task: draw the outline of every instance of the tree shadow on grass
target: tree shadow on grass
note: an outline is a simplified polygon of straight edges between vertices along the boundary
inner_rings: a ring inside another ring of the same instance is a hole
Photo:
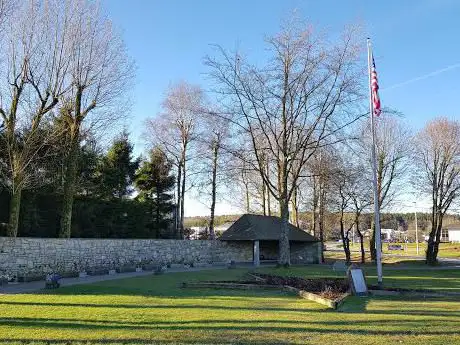
[[[265,329],[277,329],[277,327],[267,326],[271,324],[281,324],[287,326],[279,328],[283,330],[293,328],[288,326],[305,326],[301,328],[307,328],[311,325],[344,326],[350,325],[357,326],[379,325],[383,323],[387,326],[403,326],[407,324],[411,324],[423,322],[448,324],[451,323],[455,326],[458,326],[459,320],[455,319],[451,320],[431,318],[405,319],[392,320],[387,318],[367,320],[353,320],[349,321],[337,320],[332,321],[298,320],[263,319],[257,320],[223,319],[212,319],[165,321],[166,320],[144,321],[114,320],[107,320],[71,318],[47,318],[25,317],[10,317],[6,318],[0,318],[0,326],[18,326],[72,328],[85,329],[83,328],[98,329],[129,329],[133,330],[150,329],[197,329],[193,325],[199,326],[205,324],[207,328],[212,329],[241,329],[257,327]],[[237,328],[230,325],[238,325]]]
[[[413,315],[424,316],[435,316],[460,317],[460,309],[455,311],[437,310],[432,308],[421,311],[422,310],[411,310],[409,302],[417,303],[432,302],[447,303],[451,302],[460,304],[460,298],[456,296],[434,297],[406,296],[370,296],[366,297],[348,296],[336,312],[343,313],[354,313],[377,314]],[[373,309],[369,310],[368,306],[371,301],[386,301],[395,304],[395,309]]]
[[[209,337],[197,339],[185,339],[175,340],[158,338],[154,339],[144,338],[129,338],[125,339],[113,338],[114,339],[106,338],[100,340],[96,339],[87,339],[83,338],[79,339],[29,339],[25,338],[19,339],[7,339],[0,338],[0,343],[5,344],[24,344],[45,345],[115,345],[135,345],[158,344],[168,344],[172,345],[185,344],[185,345],[192,344],[234,344],[273,345],[287,345],[293,343],[290,341],[285,341],[281,339],[247,340],[225,340],[219,334],[214,337]]]
[[[169,321],[161,321],[148,323],[109,321],[105,322],[91,321],[87,323],[77,319],[55,319],[51,318],[47,320],[31,318],[9,318],[0,320],[0,326],[14,326],[35,328],[40,327],[45,334],[47,329],[66,329],[83,330],[91,332],[121,330],[128,332],[150,331],[149,335],[156,331],[177,332],[205,332],[209,334],[217,333],[229,335],[239,333],[251,334],[268,333],[302,333],[347,334],[377,336],[381,335],[390,336],[422,335],[426,336],[451,335],[457,335],[459,331],[456,327],[455,320],[451,320],[451,330],[433,330],[433,327],[411,330],[416,321],[398,320],[384,320],[358,321],[354,320],[346,321],[288,321],[280,322],[276,320],[221,320]],[[378,323],[386,325],[383,329],[379,329],[374,326]]]
[[[409,315],[443,317],[460,317],[460,310],[456,311],[436,310],[431,309],[423,310],[411,310],[406,302],[425,302],[430,301],[444,303],[452,302],[456,303],[460,303],[459,299],[454,297],[434,298],[426,298],[388,297],[360,297],[352,296],[348,297],[340,308],[336,311],[324,307],[318,306],[318,308],[296,308],[272,306],[256,306],[250,305],[246,306],[230,305],[235,303],[233,298],[227,302],[222,294],[222,301],[229,304],[221,305],[216,305],[202,297],[202,301],[194,303],[177,303],[163,304],[153,303],[135,304],[107,303],[87,303],[49,302],[14,301],[0,300],[0,305],[23,307],[39,306],[42,307],[72,307],[95,308],[132,309],[169,309],[173,312],[182,309],[195,309],[210,310],[233,311],[248,311],[306,313],[339,313],[374,314]],[[394,303],[398,306],[393,309],[368,309],[368,305],[372,300],[381,301],[388,301]],[[315,303],[308,301],[304,301],[308,303]]]
[[[29,307],[30,306],[108,308],[171,309],[171,315],[181,309],[202,309],[205,315],[207,309],[212,310],[252,312],[274,312],[272,319],[221,319],[141,321],[80,318],[51,318],[22,317],[0,318],[0,327],[15,327],[25,334],[24,330],[39,328],[45,337],[48,329],[54,331],[63,329],[95,333],[99,331],[121,331],[132,332],[137,338],[99,340],[95,339],[34,339],[28,338],[14,339],[0,338],[0,343],[10,344],[27,343],[54,345],[101,344],[128,345],[153,343],[164,344],[243,344],[251,343],[256,345],[267,344],[291,344],[283,338],[280,342],[278,337],[261,340],[251,338],[251,334],[260,335],[278,333],[291,334],[295,337],[311,334],[331,334],[339,336],[343,334],[374,337],[383,336],[415,336],[452,337],[459,334],[460,310],[451,312],[440,310],[409,310],[405,304],[408,298],[382,297],[368,298],[350,297],[338,311],[323,309],[315,309],[226,305],[212,305],[212,301],[199,303],[162,305],[158,304],[117,304],[36,302],[0,301],[0,305]],[[380,309],[367,310],[369,303],[374,300],[381,301],[401,302],[401,308],[388,310]],[[436,299],[411,298],[410,301],[419,302],[434,301],[446,302],[453,301],[459,303],[457,299],[450,298]],[[294,317],[288,320],[277,320],[278,312],[298,313],[299,318]],[[322,313],[323,320],[313,316],[311,321],[299,319],[304,313]],[[357,314],[356,317],[350,316],[344,319],[339,318],[341,313]],[[380,318],[362,319],[368,314],[381,316]],[[148,338],[139,338],[140,332],[148,332]],[[183,336],[197,331],[200,336]],[[163,339],[162,332],[169,335]],[[421,324],[430,326],[421,328]],[[325,313],[331,315],[325,317]]]
[[[233,344],[237,343],[266,344],[288,344],[292,342],[273,338],[274,333],[280,333],[280,337],[287,334],[301,336],[322,334],[367,336],[371,337],[380,336],[435,336],[451,337],[459,334],[454,325],[455,320],[449,320],[451,330],[433,330],[433,327],[424,327],[423,330],[412,329],[415,322],[429,322],[433,320],[427,319],[415,321],[381,319],[383,320],[317,321],[275,320],[207,320],[143,322],[128,322],[104,320],[100,321],[89,320],[92,323],[83,323],[88,320],[28,318],[9,318],[0,320],[0,326],[40,327],[46,335],[46,328],[85,330],[90,332],[122,330],[139,334],[137,338],[117,339],[104,338],[103,340],[79,338],[75,339],[40,339],[26,338],[16,339],[0,338],[0,343],[26,343],[65,344],[79,344],[83,343],[92,344],[146,344],[150,343],[171,344],[177,343],[186,344]],[[272,337],[263,340],[251,339],[251,335],[262,335],[269,333]],[[146,338],[139,337],[140,331],[148,331]],[[376,329],[376,324],[385,324],[385,329]],[[162,339],[162,332],[167,332],[169,339]],[[193,334],[197,331],[196,336],[185,336],[185,334]]]

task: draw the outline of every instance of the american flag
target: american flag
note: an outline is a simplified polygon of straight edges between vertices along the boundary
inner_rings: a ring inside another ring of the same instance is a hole
[[[381,105],[379,96],[378,91],[379,88],[377,75],[374,58],[372,56],[371,80],[371,93],[373,108],[373,112],[375,116],[379,116],[381,113]]]

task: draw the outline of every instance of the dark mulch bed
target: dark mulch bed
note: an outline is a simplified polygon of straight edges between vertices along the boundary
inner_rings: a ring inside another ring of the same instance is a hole
[[[292,276],[280,276],[253,272],[248,274],[245,280],[235,281],[208,281],[205,283],[213,283],[220,284],[224,283],[233,284],[264,285],[277,286],[282,287],[287,286],[313,293],[320,295],[322,297],[334,300],[340,298],[349,291],[350,287],[347,279],[339,278],[320,278],[308,279]]]
[[[256,273],[250,273],[257,277],[262,278],[265,284],[274,285],[280,285],[289,286],[304,290],[311,292],[322,292],[327,290],[331,290],[344,293],[349,290],[349,283],[347,279],[339,278],[321,278],[307,279],[299,277],[293,276],[279,276],[266,274]]]
[[[437,292],[437,291],[425,289],[410,289],[406,288],[388,287],[383,287],[383,288],[377,285],[368,285],[368,289],[371,290],[394,291],[392,292],[407,292],[426,293],[433,293]]]
[[[307,279],[294,276],[280,276],[258,273],[251,273],[251,276],[258,277],[257,282],[272,285],[280,285],[293,287],[302,290],[318,294],[323,297],[331,299],[335,299],[340,297],[344,294],[348,292],[350,288],[348,280],[343,278],[314,278]]]

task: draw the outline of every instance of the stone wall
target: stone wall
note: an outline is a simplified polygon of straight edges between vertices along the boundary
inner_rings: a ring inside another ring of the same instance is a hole
[[[295,242],[291,244],[290,248],[291,262],[293,264],[319,264],[321,257],[321,242],[307,243],[309,242]]]
[[[292,264],[315,264],[320,262],[320,250],[321,246],[319,242],[310,243],[308,242],[290,242],[290,258]],[[278,254],[279,249],[277,241],[260,241],[260,252],[261,260],[277,260]]]
[[[147,240],[107,239],[72,239],[28,238],[2,238],[0,240],[0,273],[5,272],[9,274],[20,275],[30,274],[41,275],[51,270],[61,272],[78,272],[98,268],[113,269],[117,266],[128,265],[135,265],[140,262],[154,264],[176,264],[228,262],[232,260],[237,262],[246,261],[252,261],[252,242],[241,242],[237,244],[218,241],[182,240]]]

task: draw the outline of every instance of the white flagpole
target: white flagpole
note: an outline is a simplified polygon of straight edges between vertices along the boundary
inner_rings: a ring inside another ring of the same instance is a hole
[[[377,165],[376,161],[375,130],[373,105],[372,96],[371,74],[372,72],[372,51],[370,39],[367,39],[368,53],[369,84],[369,101],[370,113],[372,132],[372,149],[373,179],[374,201],[374,210],[375,236],[376,258],[378,281],[378,285],[381,287],[383,284],[382,263],[381,256],[382,258],[381,247],[381,237],[380,220],[379,201],[377,183]]]

